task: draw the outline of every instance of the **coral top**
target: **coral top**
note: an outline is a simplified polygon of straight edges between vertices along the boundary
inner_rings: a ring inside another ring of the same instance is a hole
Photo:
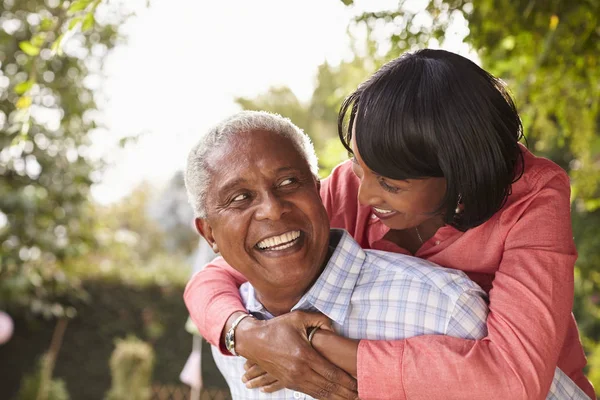
[[[525,166],[523,177],[513,185],[512,192],[503,208],[482,225],[462,233],[449,225],[442,227],[417,251],[416,256],[447,267],[463,270],[489,294],[488,337],[475,341],[435,335],[428,335],[393,341],[361,341],[358,350],[358,386],[360,399],[496,399],[545,399],[557,365],[594,400],[594,389],[583,373],[586,360],[572,313],[574,266],[577,256],[571,228],[569,177],[560,167],[548,160],[536,157],[523,147]],[[186,287],[184,298],[192,318],[205,338],[214,345],[219,345],[222,330],[228,317],[234,312],[244,310],[237,287],[246,280],[219,258],[193,277]],[[322,184],[321,195],[333,228],[346,228],[362,247],[408,254],[406,250],[382,239],[389,229],[371,213],[371,208],[358,204],[357,195],[360,182],[351,170],[351,161],[338,166]]]

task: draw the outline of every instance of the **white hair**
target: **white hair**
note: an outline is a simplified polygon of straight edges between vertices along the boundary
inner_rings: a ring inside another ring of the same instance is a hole
[[[210,181],[207,159],[211,152],[226,142],[230,138],[240,134],[255,131],[265,131],[278,134],[290,140],[294,146],[306,161],[313,175],[318,179],[318,166],[317,157],[311,140],[300,128],[293,124],[290,120],[279,115],[263,111],[242,111],[224,120],[209,130],[192,149],[188,156],[185,177],[185,183],[189,202],[192,207],[196,218],[206,218],[206,211],[205,206],[207,191]],[[257,151],[253,149],[248,151]]]

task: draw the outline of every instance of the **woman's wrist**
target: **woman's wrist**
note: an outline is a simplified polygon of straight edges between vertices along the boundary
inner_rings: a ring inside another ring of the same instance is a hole
[[[349,339],[327,330],[319,329],[314,334],[311,343],[314,349],[318,351],[322,355],[329,361],[345,371],[353,377],[357,377],[357,357],[359,340]]]

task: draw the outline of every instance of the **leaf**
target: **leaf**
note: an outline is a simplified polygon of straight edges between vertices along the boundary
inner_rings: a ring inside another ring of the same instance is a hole
[[[43,32],[35,35],[31,38],[30,43],[34,46],[38,48],[41,48],[44,44],[46,37],[46,33],[44,33]]]
[[[34,82],[30,80],[17,84],[14,88],[14,92],[17,94],[21,95],[28,91],[33,85]]]
[[[43,18],[40,24],[40,30],[45,31],[51,31],[54,26],[54,22],[52,19],[48,18]]]
[[[68,10],[69,13],[74,13],[86,9],[87,7],[91,2],[91,0],[75,0],[70,6]]]
[[[52,44],[50,48],[53,55],[55,54],[60,53],[60,46],[63,38],[63,34],[60,34]]]
[[[40,53],[40,48],[35,46],[31,43],[28,41],[21,41],[19,44],[20,49],[26,54],[30,56],[36,56]]]
[[[89,30],[94,27],[95,21],[95,20],[93,12],[89,12],[85,17],[82,24],[82,32],[85,32]]]
[[[354,1],[352,0],[340,0],[347,6],[352,5]]]
[[[550,19],[549,27],[551,31],[554,31],[556,28],[559,22],[559,17],[556,15],[552,15]]]
[[[70,30],[74,29],[76,26],[76,25],[80,23],[82,18],[80,17],[75,17],[69,22],[68,29]]]
[[[21,96],[17,101],[15,106],[16,106],[17,109],[24,109],[30,107],[32,103],[32,100],[30,96]]]

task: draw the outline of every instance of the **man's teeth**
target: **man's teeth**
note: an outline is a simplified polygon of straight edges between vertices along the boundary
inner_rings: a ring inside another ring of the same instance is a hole
[[[394,212],[393,210],[389,210],[381,209],[374,207],[372,208],[377,212],[381,214],[385,214]]]
[[[300,236],[300,231],[291,231],[278,236],[271,237],[263,240],[257,244],[258,248],[262,249],[277,250],[282,250],[292,246],[297,238]]]

